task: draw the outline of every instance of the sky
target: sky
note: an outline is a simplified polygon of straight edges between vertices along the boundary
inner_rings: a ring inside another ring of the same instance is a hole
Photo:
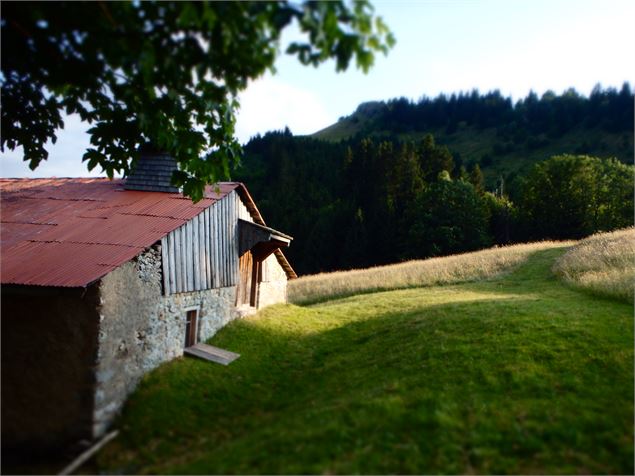
[[[626,81],[635,85],[635,0],[371,0],[377,14],[383,18],[395,35],[397,43],[387,56],[378,55],[373,68],[366,75],[352,66],[345,72],[336,74],[334,62],[330,61],[317,68],[301,66],[294,58],[281,54],[276,63],[276,74],[268,73],[251,83],[239,97],[241,106],[237,116],[236,135],[242,144],[254,135],[288,127],[296,135],[310,134],[326,127],[354,111],[360,103],[402,97],[416,100],[420,97],[478,89],[482,93],[496,89],[518,101],[532,90],[540,95],[549,89],[559,94],[570,87],[587,96],[596,84],[618,88]],[[67,117],[55,145],[49,144],[49,159],[33,172],[23,163],[21,149],[0,153],[0,177],[62,177],[103,175],[96,169],[90,174],[80,160],[89,143],[85,125],[76,117]],[[283,35],[282,46],[298,35],[292,28]]]

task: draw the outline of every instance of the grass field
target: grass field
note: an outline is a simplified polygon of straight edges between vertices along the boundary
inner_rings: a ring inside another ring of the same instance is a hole
[[[573,286],[601,296],[613,297],[632,304],[635,292],[635,228],[630,228],[609,233],[597,234],[581,241],[563,256],[556,261],[553,269],[556,274]]]
[[[290,281],[288,285],[288,299],[293,304],[312,304],[323,301],[365,293],[425,286],[453,284],[465,282],[486,280],[509,272],[537,251],[560,246],[570,245],[575,242],[551,242],[547,241],[494,248],[444,257],[425,259],[363,269],[315,274]]]
[[[228,368],[193,359],[174,360],[148,375],[128,403],[117,425],[123,433],[98,456],[102,472],[206,474],[407,473],[610,473],[633,474],[633,310],[631,305],[582,293],[558,281],[551,272],[554,261],[566,251],[561,244],[535,251],[515,271],[487,281],[363,294],[305,307],[281,305],[271,307],[250,318],[232,322],[211,340],[213,344],[242,354]]]

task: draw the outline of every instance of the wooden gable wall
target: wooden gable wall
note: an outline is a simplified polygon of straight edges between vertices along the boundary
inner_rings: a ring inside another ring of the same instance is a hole
[[[197,291],[207,289],[233,286],[237,284],[238,276],[238,218],[254,221],[236,191],[232,192],[208,208],[179,228],[162,238],[161,242],[163,269],[164,294],[168,294]]]

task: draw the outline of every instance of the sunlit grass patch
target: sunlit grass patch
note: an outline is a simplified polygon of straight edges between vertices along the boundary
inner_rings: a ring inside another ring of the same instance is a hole
[[[228,367],[193,359],[177,359],[148,374],[131,398],[116,425],[122,433],[98,455],[103,473],[173,474],[633,474],[633,323],[631,306],[615,300],[600,299],[565,286],[551,273],[552,262],[565,251],[556,247],[535,252],[510,273],[491,280],[442,286],[418,287],[352,296],[310,306],[276,305],[224,327],[210,343],[242,354]]]
[[[597,234],[581,241],[568,252],[555,262],[553,271],[564,280],[572,285],[600,295],[618,298],[631,303],[634,297],[635,275],[635,228],[629,228],[613,232]]]
[[[543,242],[495,248],[452,256],[410,261],[403,263],[356,270],[316,274],[290,281],[288,287],[289,302],[300,304],[306,304],[320,302],[334,298],[372,292],[426,286],[452,284],[489,279],[510,271],[525,261],[531,254],[541,250],[570,246],[573,242],[555,242],[547,241]]]

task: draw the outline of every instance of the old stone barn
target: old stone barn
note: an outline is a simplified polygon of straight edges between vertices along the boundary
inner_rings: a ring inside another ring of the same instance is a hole
[[[280,249],[290,244],[291,237],[267,227],[247,189],[241,183],[223,183],[207,188],[205,198],[196,204],[168,185],[170,172],[145,171],[143,165],[129,180],[85,179],[3,179],[1,183],[2,399],[2,453],[27,446],[30,450],[60,448],[82,439],[92,440],[104,433],[143,374],[210,337],[232,319],[272,303],[285,302],[287,280],[296,276]],[[161,166],[161,156],[148,161],[145,168]]]

